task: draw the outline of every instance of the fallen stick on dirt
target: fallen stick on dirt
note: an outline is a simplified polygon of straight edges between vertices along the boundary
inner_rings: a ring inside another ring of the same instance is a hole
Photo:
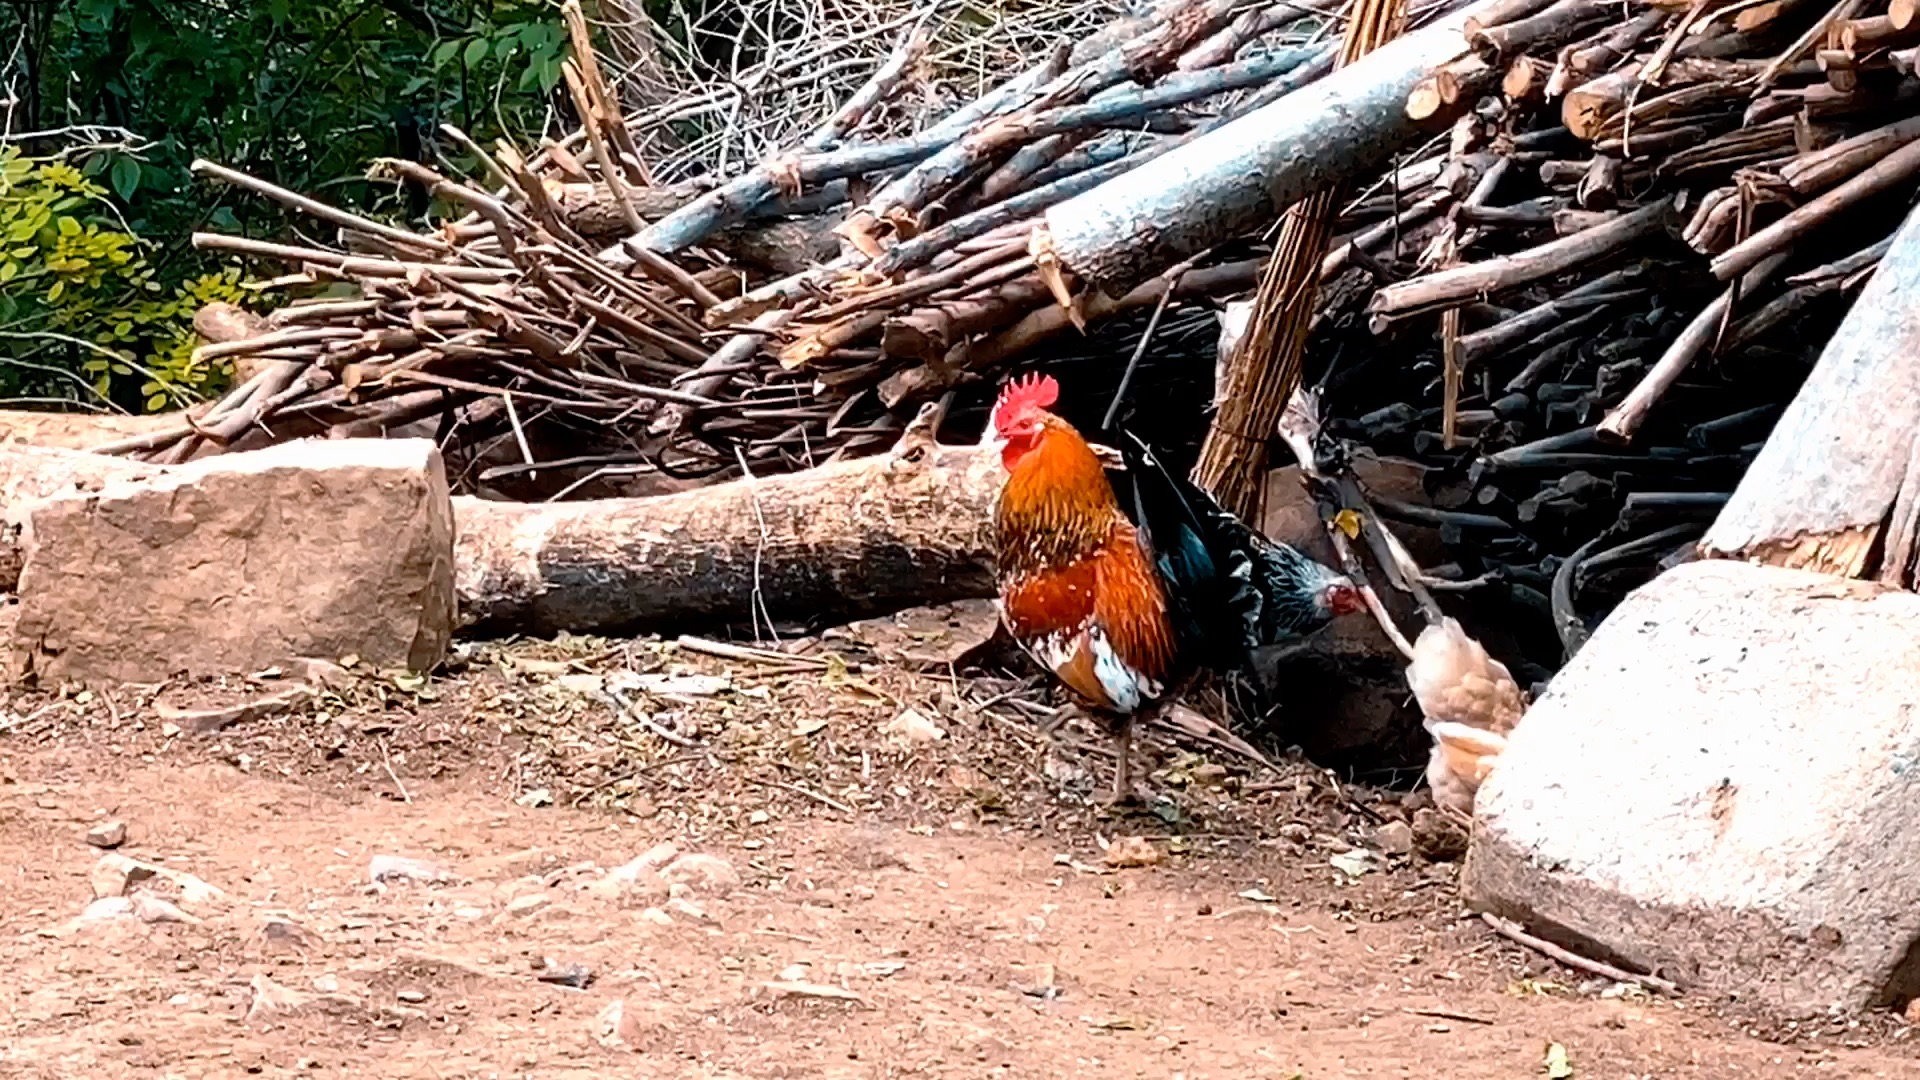
[[[1602,962],[1586,958],[1528,933],[1517,923],[1489,913],[1482,913],[1481,918],[1488,927],[1500,935],[1574,969],[1622,983],[1634,983],[1678,997],[1680,990],[1676,984],[1654,975],[1633,973]]]
[[[921,605],[993,595],[989,507],[1000,482],[998,454],[992,448],[935,444],[930,405],[911,423],[891,452],[780,476],[735,481],[673,495],[557,504],[518,504],[466,498],[455,499],[457,587],[463,625],[471,632],[554,633],[680,631],[702,626],[860,617]]]
[[[815,999],[845,1002],[869,1009],[875,1008],[866,998],[856,992],[844,988],[823,984],[794,981],[769,981],[760,987],[759,993],[777,998],[794,998]]]

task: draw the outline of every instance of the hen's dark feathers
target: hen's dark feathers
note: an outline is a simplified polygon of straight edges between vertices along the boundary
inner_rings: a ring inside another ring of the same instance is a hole
[[[1328,585],[1342,579],[1338,573],[1286,544],[1272,542],[1226,511],[1198,486],[1166,469],[1143,441],[1125,429],[1117,430],[1126,471],[1113,477],[1123,502],[1167,588],[1170,610],[1181,652],[1191,661],[1212,667],[1238,668],[1253,649],[1280,644],[1315,632],[1331,622],[1332,613],[1319,599]]]

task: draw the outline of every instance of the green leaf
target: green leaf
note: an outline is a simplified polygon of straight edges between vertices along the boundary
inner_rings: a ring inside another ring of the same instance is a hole
[[[63,216],[57,221],[57,232],[64,237],[72,237],[80,235],[83,231],[81,223],[74,218]]]
[[[485,60],[490,48],[489,42],[484,38],[474,38],[466,47],[463,54],[463,63],[470,68],[476,67]]]
[[[460,44],[457,39],[440,42],[432,51],[430,55],[430,63],[434,70],[438,71],[451,61],[458,52]]]
[[[524,46],[529,52],[537,53],[556,42],[559,36],[556,27],[549,23],[540,21],[526,23],[518,32]]]
[[[408,81],[400,92],[400,97],[410,97],[417,93],[430,82],[430,77],[425,75],[417,75]]]
[[[563,57],[557,53],[553,53],[544,58],[538,68],[541,88],[543,94],[551,93],[563,78]]]
[[[145,399],[145,411],[149,413],[161,412],[167,407],[169,399],[165,393],[154,393]]]
[[[141,180],[141,165],[136,159],[121,154],[114,161],[109,172],[110,183],[123,202],[129,201],[139,188]]]

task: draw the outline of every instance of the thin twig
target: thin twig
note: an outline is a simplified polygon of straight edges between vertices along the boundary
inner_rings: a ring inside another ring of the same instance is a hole
[[[1517,923],[1483,911],[1481,918],[1486,925],[1498,934],[1567,966],[1589,974],[1623,983],[1632,983],[1673,996],[1679,996],[1680,990],[1676,984],[1654,975],[1633,973],[1602,962],[1589,959],[1528,933]]]

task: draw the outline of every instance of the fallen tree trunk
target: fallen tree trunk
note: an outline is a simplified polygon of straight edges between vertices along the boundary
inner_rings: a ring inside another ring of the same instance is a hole
[[[1408,96],[1422,80],[1470,51],[1462,30],[1468,20],[1494,7],[1481,1],[1393,42],[1311,85],[1221,127],[1176,150],[1048,210],[1037,239],[1078,276],[1114,296],[1174,265],[1238,235],[1263,229],[1286,208],[1314,190],[1358,178],[1383,166],[1393,154],[1453,117],[1443,112],[1427,122],[1415,121],[1407,113]]]
[[[1863,290],[1698,549],[1703,557],[1736,558],[1851,577],[1867,574],[1870,554],[1886,530],[1883,580],[1910,588],[1913,582],[1916,506],[1920,506],[1920,463],[1912,452],[1920,435],[1920,209],[1908,215],[1870,282]]]
[[[987,447],[937,445],[932,434],[934,407],[917,417],[891,452],[786,475],[737,481],[662,497],[551,504],[502,503],[470,498],[455,499],[457,590],[464,631],[511,633],[684,631],[695,627],[859,618],[919,605],[990,596],[993,590],[990,508],[1002,477],[997,452]]]

